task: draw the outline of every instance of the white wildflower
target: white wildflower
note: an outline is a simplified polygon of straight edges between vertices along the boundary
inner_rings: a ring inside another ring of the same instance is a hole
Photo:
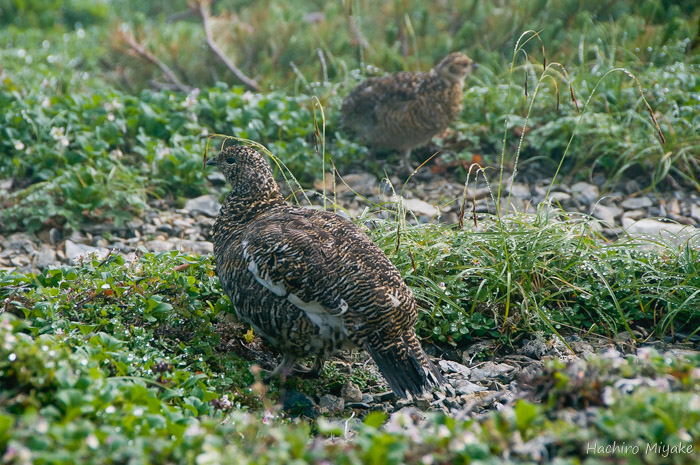
[[[19,151],[19,150],[23,150],[25,147],[25,146],[22,141],[15,141],[14,144],[15,149]]]
[[[86,443],[89,448],[94,450],[98,449],[100,444],[98,439],[95,434],[91,433],[86,438]]]
[[[189,437],[201,435],[205,432],[203,428],[201,428],[199,424],[195,422],[193,422],[193,423],[189,425],[185,431],[185,436],[189,436]]]
[[[2,340],[2,346],[3,350],[9,351],[10,350],[14,347],[17,342],[17,337],[13,334],[10,332],[6,332]]]

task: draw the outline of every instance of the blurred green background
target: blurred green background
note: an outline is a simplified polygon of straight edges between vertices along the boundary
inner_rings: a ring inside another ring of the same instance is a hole
[[[338,129],[338,109],[344,95],[363,77],[398,70],[427,70],[450,51],[463,50],[481,65],[467,81],[463,114],[437,142],[451,150],[451,177],[464,180],[463,165],[479,155],[488,166],[513,165],[526,116],[529,128],[519,155],[524,168],[533,163],[544,176],[553,174],[576,127],[577,134],[567,152],[562,174],[571,179],[604,179],[604,189],[612,190],[623,179],[634,178],[643,189],[700,189],[700,8],[695,0],[673,2],[662,0],[590,2],[565,0],[430,2],[402,0],[377,3],[366,1],[217,1],[211,7],[210,29],[217,46],[251,79],[259,83],[262,93],[250,92],[208,47],[196,4],[183,1],[106,1],[0,0],[0,154],[0,178],[12,180],[1,216],[5,229],[38,229],[57,223],[74,228],[87,219],[101,220],[114,215],[119,222],[142,208],[149,196],[183,198],[210,190],[199,167],[204,147],[203,135],[218,133],[254,139],[268,146],[305,184],[321,177],[321,155],[316,152],[313,95],[323,104],[326,120],[326,153],[343,173],[354,170],[392,171],[397,158],[390,154],[387,165],[371,159],[365,146]],[[527,29],[539,31],[541,42],[533,38],[514,56],[515,43]],[[667,141],[663,145],[641,97],[648,99]],[[161,62],[161,68],[133,50],[135,43]],[[541,85],[529,115],[528,109],[538,81]],[[623,67],[640,81],[622,72],[605,73]],[[176,77],[177,84],[162,71],[165,66]],[[591,99],[579,126],[579,111]],[[569,82],[578,101],[570,100]]]

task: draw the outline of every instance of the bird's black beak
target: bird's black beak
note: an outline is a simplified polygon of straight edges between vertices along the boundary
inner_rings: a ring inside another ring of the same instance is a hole
[[[215,164],[217,164],[216,159],[217,158],[211,158],[206,161],[205,166],[217,165]]]

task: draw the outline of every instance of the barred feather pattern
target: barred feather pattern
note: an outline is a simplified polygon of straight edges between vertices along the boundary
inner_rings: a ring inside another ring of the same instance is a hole
[[[428,72],[402,72],[367,79],[356,86],[344,100],[341,109],[341,123],[345,128],[354,132],[373,146],[402,151],[408,150],[425,145],[436,135],[445,130],[450,123],[461,113],[462,105],[464,80],[475,66],[474,62],[464,54],[456,52],[448,55],[433,69]]]
[[[222,206],[212,231],[217,274],[239,317],[247,322],[287,359],[315,356],[322,360],[343,348],[358,347],[366,349],[373,358],[392,389],[398,396],[417,395],[444,381],[421,347],[414,330],[417,318],[415,299],[396,268],[363,231],[348,220],[334,213],[294,206],[285,201],[264,158],[250,147],[233,146],[226,148],[207,163],[219,166],[232,188]]]

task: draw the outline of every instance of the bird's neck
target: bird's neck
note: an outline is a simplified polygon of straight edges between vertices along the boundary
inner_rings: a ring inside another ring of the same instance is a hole
[[[244,192],[237,192],[232,190],[227,196],[221,208],[217,221],[222,220],[230,224],[234,223],[245,224],[251,221],[256,217],[265,212],[285,204],[286,202],[278,189],[273,190]]]

